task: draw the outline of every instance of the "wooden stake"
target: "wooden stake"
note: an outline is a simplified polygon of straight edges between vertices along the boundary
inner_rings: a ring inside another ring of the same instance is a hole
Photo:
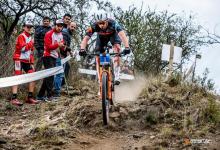
[[[169,61],[169,65],[168,68],[169,66],[168,73],[167,72],[166,77],[165,82],[168,83],[169,83],[172,78],[173,66],[174,51],[174,46],[175,42],[172,40],[171,39],[170,53]]]
[[[169,74],[168,72],[169,78],[172,74],[173,70],[173,65],[174,51],[174,45],[175,43],[172,39],[171,42],[170,51],[169,64]]]

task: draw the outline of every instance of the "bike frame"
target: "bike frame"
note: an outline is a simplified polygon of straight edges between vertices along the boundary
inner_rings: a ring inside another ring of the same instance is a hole
[[[99,70],[98,69],[99,73],[99,77],[100,81],[99,87],[100,93],[102,93],[102,85],[101,87],[102,83],[102,76],[104,72],[107,74],[108,78],[108,86],[107,97],[109,101],[112,101],[112,85],[113,87],[112,83],[113,85],[112,80],[113,80],[112,76],[112,72],[111,67],[112,69],[111,62],[111,56],[107,53],[102,53],[104,54],[100,54],[100,56],[96,56],[97,63]],[[108,62],[104,61],[105,62],[100,62],[100,57],[103,57],[105,59],[109,59]],[[100,99],[102,99],[102,95],[100,94]]]
[[[100,54],[96,53],[91,54],[87,54],[91,56],[96,56],[96,68],[98,73],[99,79],[99,85],[100,99],[102,102],[103,121],[104,125],[107,125],[109,120],[109,104],[112,105],[113,105],[113,100],[114,82],[113,84],[114,76],[114,72],[112,60],[111,54],[113,56],[119,56],[119,57],[123,55],[123,53],[109,53],[109,48],[108,46],[105,50],[105,52]],[[104,89],[105,87],[105,91]]]

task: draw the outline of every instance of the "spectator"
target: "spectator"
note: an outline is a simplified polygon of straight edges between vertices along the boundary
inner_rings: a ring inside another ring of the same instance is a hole
[[[37,57],[38,59],[36,65],[36,71],[41,70],[43,64],[43,60],[44,44],[44,37],[46,33],[47,32],[52,29],[50,25],[50,18],[48,17],[44,17],[43,20],[43,25],[39,26],[35,29],[35,33],[34,37],[35,41],[34,44],[37,51]]]
[[[63,17],[64,27],[63,26],[64,29],[68,27],[70,25],[72,16],[71,15],[67,13],[67,15],[66,13]]]
[[[69,32],[68,31],[67,28],[68,28],[71,22],[71,20],[72,16],[69,14],[65,14],[63,17],[64,24],[64,28],[62,29],[65,31],[62,33],[64,33],[64,38],[66,38],[63,40],[68,40],[64,42],[68,43],[67,46],[69,43],[69,46],[71,41],[70,37],[66,36],[65,35],[66,35],[69,33],[65,34],[64,32],[65,32]],[[66,80],[67,78],[68,80],[69,69],[70,71],[70,65],[68,61],[65,65],[64,72]],[[62,86],[65,85],[65,80],[62,80]],[[66,57],[64,53],[63,59],[64,58]]]
[[[21,75],[23,70],[27,73],[31,73],[34,72],[34,65],[33,67],[34,59],[33,53],[34,47],[34,42],[31,36],[31,35],[33,28],[33,24],[30,22],[25,22],[23,26],[23,28],[24,32],[22,33],[17,37],[16,44],[15,52],[14,53],[13,58],[15,65],[15,75]],[[26,100],[26,103],[33,104],[37,104],[38,102],[33,98],[33,94],[35,85],[34,82],[30,82],[29,85],[29,91],[28,96]],[[16,85],[12,87],[12,91],[11,104],[19,106],[23,105],[23,103],[18,100],[17,97],[18,85]]]
[[[59,19],[60,20],[56,20],[54,28],[48,32],[46,34],[44,38],[44,49],[43,62],[45,69],[48,69],[56,66],[56,59],[60,58],[60,51],[64,50],[65,48],[62,32],[63,26],[64,25],[63,20]],[[44,100],[48,99],[49,101],[53,99],[53,95],[52,92],[54,80],[54,76],[50,76],[52,77],[45,78],[38,94],[37,99],[40,100]],[[45,92],[47,92],[47,97],[45,97]]]
[[[62,31],[63,36],[65,43],[67,47],[65,51],[61,51],[60,54],[61,54],[61,58],[63,58],[67,57],[68,53],[72,50],[70,48],[71,40],[73,33],[76,27],[76,23],[75,22],[71,22],[67,29],[65,27]],[[55,76],[54,83],[54,87],[55,87],[54,89],[55,97],[60,97],[61,87],[64,76],[64,74],[59,74]],[[66,69],[65,76],[68,77],[69,69],[70,67],[67,68],[66,66],[70,64],[67,61],[64,65],[64,72]],[[58,58],[56,62],[56,66],[60,66],[61,64],[61,59]]]

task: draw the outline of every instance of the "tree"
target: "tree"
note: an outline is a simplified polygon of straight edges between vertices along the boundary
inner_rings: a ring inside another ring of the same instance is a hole
[[[182,18],[174,14],[170,14],[166,11],[160,12],[153,11],[149,9],[145,12],[142,8],[138,9],[133,6],[128,9],[124,11],[119,7],[114,10],[114,14],[116,19],[122,24],[127,32],[129,39],[131,47],[134,51],[135,59],[135,67],[140,70],[150,73],[159,73],[161,69],[164,65],[161,61],[161,54],[162,44],[170,44],[171,38],[173,38],[175,42],[175,45],[179,46],[183,48],[183,62],[188,59],[190,55],[194,53],[198,50],[199,46],[203,45],[205,43],[199,38],[200,30],[199,26],[194,25],[193,16],[189,16],[189,18]]]
[[[51,11],[49,12],[52,13],[56,14],[60,7],[65,6],[63,5],[68,3],[64,0],[19,0],[1,0],[0,3],[0,26],[3,32],[3,38],[6,44],[7,44],[15,28],[22,16],[32,12],[32,13],[40,15],[46,14],[47,11]]]

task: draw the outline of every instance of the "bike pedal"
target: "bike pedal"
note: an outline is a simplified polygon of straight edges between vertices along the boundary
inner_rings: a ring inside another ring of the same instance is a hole
[[[114,83],[114,85],[119,85],[120,83],[120,81],[116,80]]]

